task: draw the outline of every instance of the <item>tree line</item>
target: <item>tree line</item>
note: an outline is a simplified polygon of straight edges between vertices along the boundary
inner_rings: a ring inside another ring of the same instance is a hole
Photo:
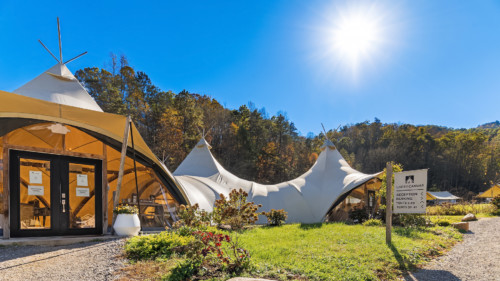
[[[177,168],[205,132],[207,141],[211,144],[213,154],[226,169],[243,178],[263,183],[276,183],[292,179],[307,171],[316,161],[326,134],[301,136],[291,120],[282,112],[271,116],[263,109],[258,109],[251,103],[232,110],[222,106],[216,99],[184,90],[178,93],[164,91],[153,84],[146,73],[134,70],[129,64],[125,56],[118,57],[112,54],[108,68],[89,67],[79,70],[74,74],[103,110],[107,112],[131,116],[140,133],[156,155],[173,171]],[[405,170],[429,168],[429,190],[446,190],[468,198],[488,188],[492,184],[500,181],[500,125],[498,121],[472,129],[454,129],[436,126],[418,126],[407,124],[385,124],[376,118],[372,123],[368,121],[344,126],[336,130],[328,130],[327,135],[335,144],[342,155],[353,168],[366,173],[381,172],[389,160],[402,164]]]

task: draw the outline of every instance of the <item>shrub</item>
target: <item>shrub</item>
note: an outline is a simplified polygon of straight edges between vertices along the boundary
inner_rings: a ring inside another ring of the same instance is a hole
[[[364,208],[355,208],[351,211],[349,213],[349,218],[355,222],[360,223],[362,223],[368,219],[368,214],[366,208],[362,207]]]
[[[182,236],[172,232],[165,231],[157,234],[142,236],[136,236],[129,239],[125,245],[125,250],[127,257],[134,260],[138,260],[162,258],[168,258],[175,253],[182,253],[186,248],[190,244],[196,239],[191,236]]]
[[[425,217],[425,216],[418,214],[399,214],[394,216],[394,224],[397,224],[406,227],[422,227],[427,225],[427,221]]]
[[[282,209],[278,210],[272,209],[268,212],[262,212],[261,214],[267,217],[268,224],[272,226],[279,226],[286,222],[287,216],[287,212]]]
[[[363,226],[382,226],[383,224],[384,223],[380,220],[378,219],[370,219],[363,222]]]
[[[180,232],[187,231],[186,236],[190,232],[200,229],[204,229],[210,225],[211,218],[211,214],[203,210],[200,210],[198,204],[193,204],[195,205],[189,206],[181,205],[178,212],[179,220],[173,224],[173,228],[178,229],[182,227],[183,229],[180,230]]]
[[[495,206],[496,209],[500,209],[500,195],[495,197],[494,197],[491,202],[492,205]]]
[[[443,203],[442,205],[432,206],[428,206],[426,211],[428,215],[465,215],[469,213],[472,213],[476,215],[480,213],[491,213],[494,208],[494,206],[490,204],[466,204],[468,203],[460,204],[455,204]]]
[[[439,226],[450,226],[451,224],[452,223],[448,220],[443,219],[439,219],[435,221],[435,224]]]
[[[256,212],[258,208],[262,207],[262,205],[257,205],[252,202],[246,202],[248,194],[241,189],[237,190],[231,190],[228,200],[223,194],[220,194],[220,199],[215,201],[214,209],[212,215],[213,221],[219,224],[225,224],[230,225],[232,230],[241,230],[245,225],[254,224],[258,219],[258,215]]]
[[[135,206],[131,206],[126,204],[124,205],[120,205],[116,207],[113,211],[113,213],[117,215],[120,214],[138,214],[138,208]]]

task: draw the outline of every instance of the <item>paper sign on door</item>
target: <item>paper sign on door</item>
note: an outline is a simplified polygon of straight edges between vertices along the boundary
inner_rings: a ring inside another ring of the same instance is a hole
[[[90,195],[89,188],[81,188],[77,187],[76,190],[76,196],[79,197],[90,197]]]
[[[40,171],[29,171],[29,174],[30,184],[42,184],[42,172]]]
[[[44,196],[44,186],[36,186],[28,185],[28,195],[39,196]]]
[[[78,174],[77,177],[77,186],[88,186],[88,176],[84,174]]]

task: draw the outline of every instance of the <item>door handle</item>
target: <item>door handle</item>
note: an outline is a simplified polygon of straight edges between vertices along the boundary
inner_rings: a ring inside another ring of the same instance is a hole
[[[66,201],[65,197],[66,199],[66,194],[64,193],[61,194],[62,199],[61,200],[62,208],[62,212],[65,213],[66,211]]]

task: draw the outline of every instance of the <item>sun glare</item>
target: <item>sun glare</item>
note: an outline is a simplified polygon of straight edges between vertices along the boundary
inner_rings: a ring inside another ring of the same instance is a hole
[[[366,56],[370,55],[370,52],[376,49],[380,36],[379,29],[376,22],[371,19],[357,15],[353,15],[349,17],[340,19],[338,25],[333,31],[333,45],[337,52],[348,59],[353,63],[354,63]]]
[[[382,62],[389,58],[394,42],[387,40],[395,38],[395,32],[399,27],[395,26],[395,7],[385,7],[381,1],[340,1],[334,3],[331,7],[324,9],[315,24],[314,42],[316,51],[313,55],[320,63],[322,75],[331,78],[331,74],[342,80],[347,74],[356,84],[363,73],[375,69],[379,70]]]

